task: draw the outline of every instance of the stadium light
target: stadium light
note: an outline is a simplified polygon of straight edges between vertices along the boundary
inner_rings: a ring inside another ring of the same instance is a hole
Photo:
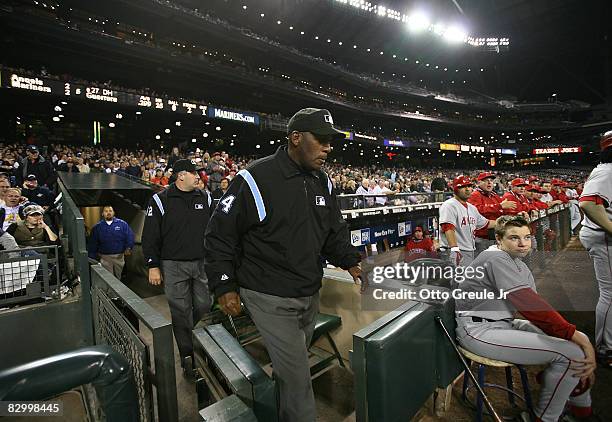
[[[433,32],[438,35],[441,36],[443,36],[447,30],[447,28],[445,24],[443,23],[438,23],[433,26]]]
[[[451,25],[446,31],[443,36],[448,42],[454,43],[465,42],[467,39],[467,32],[461,27],[457,25]]]
[[[415,32],[419,32],[424,30],[428,28],[430,24],[430,21],[427,15],[422,12],[415,12],[409,16],[407,24],[409,30]]]

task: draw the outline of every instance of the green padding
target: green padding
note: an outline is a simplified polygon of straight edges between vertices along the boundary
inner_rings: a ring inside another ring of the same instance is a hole
[[[207,407],[199,412],[200,417],[200,421],[205,422],[257,422],[255,415],[251,409],[235,395],[231,395]]]
[[[452,381],[456,379],[463,370],[461,362],[451,344],[446,337],[439,326],[434,322],[436,329],[436,363],[436,368],[438,381],[438,387],[443,388],[449,385]],[[435,306],[436,315],[441,317],[442,321],[452,335],[454,336],[456,326],[454,300],[451,299],[445,302],[443,305]]]
[[[437,334],[434,322],[435,311],[433,307],[420,303],[414,310],[408,311],[391,323],[385,326],[367,339],[365,352],[366,358],[367,386],[367,408],[368,420],[389,422],[410,420],[418,411],[437,385],[436,372],[436,342]]]
[[[234,393],[248,405],[252,408],[258,420],[274,422],[277,417],[277,407],[274,381],[269,378],[257,361],[252,358],[232,335],[219,323],[194,330],[194,335],[202,345],[219,370],[226,376],[232,386],[236,386]]]
[[[342,325],[342,321],[339,316],[327,314],[319,313],[316,319],[315,327],[311,343],[312,344],[318,340],[321,336],[335,329],[340,327]]]

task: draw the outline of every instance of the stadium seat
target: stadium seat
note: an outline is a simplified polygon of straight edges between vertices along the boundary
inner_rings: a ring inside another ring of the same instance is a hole
[[[335,358],[341,367],[345,367],[341,356],[333,339],[330,334],[331,331],[341,326],[342,322],[339,316],[327,314],[319,313],[316,319],[315,327],[311,343],[311,347],[317,340],[323,336],[325,336],[333,350],[334,354],[325,360],[328,363]]]

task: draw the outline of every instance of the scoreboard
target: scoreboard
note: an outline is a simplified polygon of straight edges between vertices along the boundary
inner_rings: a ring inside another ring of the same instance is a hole
[[[49,78],[25,76],[8,72],[3,72],[0,76],[2,87],[52,94],[64,97],[72,97],[100,102],[113,103],[141,108],[202,116],[232,120],[255,125],[259,125],[259,116],[255,113],[247,113],[213,107],[206,104],[186,101],[181,99],[162,96],[154,96],[142,95],[101,86],[70,82],[64,82]]]

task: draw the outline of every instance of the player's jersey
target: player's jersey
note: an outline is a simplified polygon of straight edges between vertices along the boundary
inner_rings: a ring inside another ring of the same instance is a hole
[[[495,246],[491,246],[490,248],[480,253],[470,265],[474,270],[474,277],[468,278],[458,286],[463,296],[455,300],[455,308],[458,316],[475,316],[492,320],[513,319],[516,309],[506,297],[500,297],[500,294],[508,294],[526,288],[536,291],[535,280],[530,270],[522,260],[513,258],[506,252],[502,251]],[[470,299],[463,293],[477,293]]]
[[[594,168],[586,182],[581,197],[594,196],[600,197],[604,202],[608,218],[612,220],[612,163],[603,163]],[[590,220],[586,214],[584,215],[583,226],[596,230],[603,230],[596,223]]]
[[[516,203],[516,208],[512,209],[507,209],[505,214],[514,215],[518,214],[522,212],[528,212],[531,210],[526,203],[526,199],[523,195],[517,194],[511,191],[506,193],[502,196],[502,200],[506,200],[511,201]]]
[[[504,211],[501,205],[501,198],[494,192],[487,193],[479,188],[473,191],[468,201],[475,206],[482,215],[487,219],[494,220],[504,214]],[[475,232],[476,236],[484,239],[488,239],[488,228],[480,229]]]
[[[441,206],[439,210],[439,224],[452,224],[455,228],[455,233],[457,241],[457,246],[464,251],[475,251],[475,236],[474,232],[478,229],[485,228],[488,224],[489,220],[480,214],[475,206],[470,203],[463,204],[453,197],[445,201]],[[440,239],[440,246],[448,248],[449,245],[445,234],[441,232]]]
[[[405,253],[405,262],[410,262],[416,259],[430,257],[435,257],[435,248],[433,242],[430,238],[424,238],[420,240],[414,239],[409,240],[406,244],[404,249]]]

